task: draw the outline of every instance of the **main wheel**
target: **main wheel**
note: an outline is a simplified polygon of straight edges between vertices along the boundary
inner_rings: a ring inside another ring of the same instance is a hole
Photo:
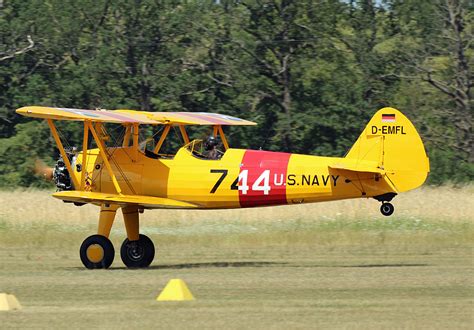
[[[139,234],[139,241],[129,241],[127,237],[122,244],[120,252],[123,263],[129,268],[144,268],[149,266],[153,260],[155,255],[155,248],[153,243],[150,238],[145,235]]]
[[[80,248],[80,257],[82,262],[86,268],[91,269],[96,269],[109,268],[113,261],[114,260],[115,252],[113,245],[110,240],[106,237],[101,235],[92,235],[85,239],[82,244]]]
[[[381,213],[385,216],[390,216],[394,211],[394,206],[390,203],[386,202],[388,203],[383,203],[380,208]]]

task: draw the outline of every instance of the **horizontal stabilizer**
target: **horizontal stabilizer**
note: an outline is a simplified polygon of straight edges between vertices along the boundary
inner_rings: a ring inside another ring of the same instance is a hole
[[[344,159],[344,161],[340,163],[334,164],[329,166],[329,168],[336,169],[352,171],[358,172],[362,172],[377,173],[383,175],[387,172],[382,168],[378,167],[376,162],[366,161],[361,161]]]
[[[394,174],[391,172],[389,172],[377,166],[377,162],[371,161],[361,161],[348,159],[346,158],[343,162],[331,165],[328,167],[331,169],[347,171],[365,173],[372,173],[379,174],[389,187],[395,192],[399,191],[398,190],[390,179],[386,174]]]
[[[64,201],[82,203],[90,203],[99,205],[105,203],[112,203],[122,205],[134,204],[146,208],[172,208],[176,209],[189,208],[195,208],[198,206],[193,204],[176,200],[165,198],[148,196],[138,195],[123,195],[103,193],[80,191],[61,191],[53,194],[53,196]]]

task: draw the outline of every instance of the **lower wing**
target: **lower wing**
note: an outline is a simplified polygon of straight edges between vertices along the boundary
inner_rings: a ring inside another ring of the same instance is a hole
[[[98,205],[106,203],[111,203],[121,205],[126,205],[133,204],[147,209],[156,208],[172,208],[176,209],[189,208],[197,208],[198,206],[194,204],[166,198],[148,196],[138,195],[123,195],[103,193],[82,191],[61,191],[53,194],[54,197],[68,202],[86,203],[90,203]]]

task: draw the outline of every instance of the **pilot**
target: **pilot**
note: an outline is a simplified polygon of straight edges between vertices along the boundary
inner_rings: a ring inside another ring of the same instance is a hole
[[[213,160],[217,160],[221,158],[222,157],[222,153],[217,148],[218,143],[217,139],[213,136],[209,136],[204,145],[205,150],[205,154],[207,158]]]

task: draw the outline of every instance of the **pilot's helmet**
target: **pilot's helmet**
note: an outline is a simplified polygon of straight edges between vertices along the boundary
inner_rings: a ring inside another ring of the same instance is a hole
[[[205,149],[209,151],[210,150],[211,150],[218,145],[218,143],[217,139],[213,136],[209,136],[206,141],[204,147],[205,145]]]

